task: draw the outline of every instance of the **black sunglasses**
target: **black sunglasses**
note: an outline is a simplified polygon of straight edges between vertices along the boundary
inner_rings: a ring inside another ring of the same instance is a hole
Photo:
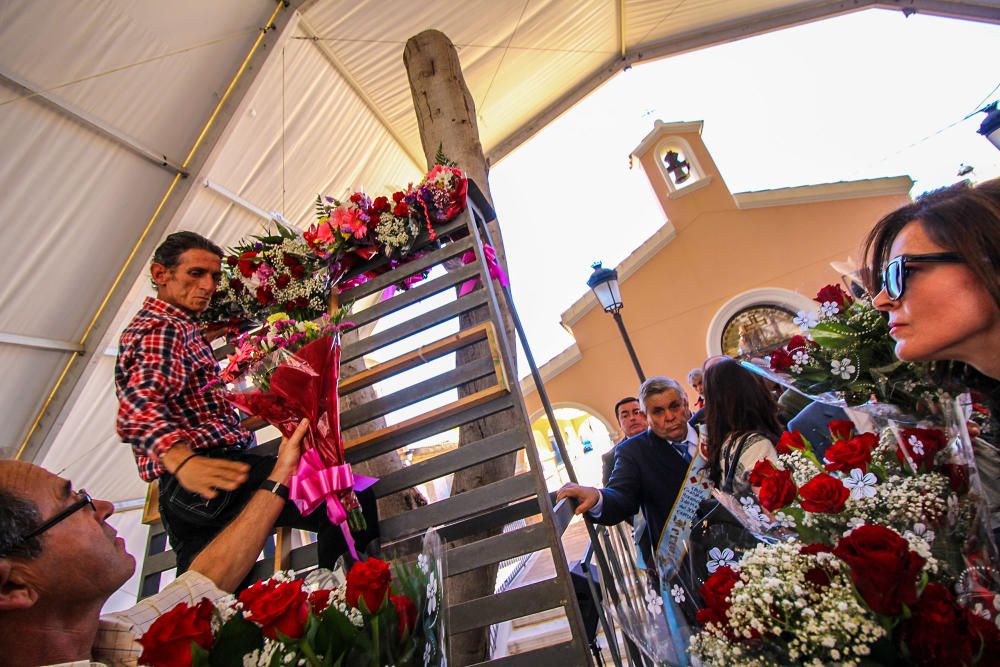
[[[80,499],[32,531],[28,534],[21,538],[20,543],[36,537],[64,520],[84,507],[88,505],[96,512],[97,511],[92,498],[85,490],[81,489],[77,493]]]
[[[882,284],[888,298],[893,301],[899,300],[905,291],[905,279],[909,272],[907,265],[913,263],[964,263],[962,257],[956,253],[945,252],[943,253],[935,253],[912,255],[902,255],[894,258],[888,262],[882,276]]]

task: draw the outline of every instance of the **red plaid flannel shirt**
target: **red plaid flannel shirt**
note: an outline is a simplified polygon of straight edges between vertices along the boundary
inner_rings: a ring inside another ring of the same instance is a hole
[[[200,391],[206,384],[218,375],[219,369],[211,348],[204,340],[201,328],[188,312],[158,299],[147,297],[142,307],[121,335],[115,371],[116,391],[120,402],[117,418],[117,430],[120,437],[132,447],[141,478],[148,483],[167,471],[160,463],[160,457],[180,440],[186,442],[193,450],[247,444],[252,440],[250,433],[241,427],[237,413],[225,400],[220,386],[208,391]]]

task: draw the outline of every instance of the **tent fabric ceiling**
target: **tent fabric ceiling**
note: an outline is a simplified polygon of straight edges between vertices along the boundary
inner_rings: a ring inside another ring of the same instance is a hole
[[[206,179],[266,211],[280,211],[293,225],[308,225],[316,192],[337,195],[362,186],[376,192],[418,179],[423,171],[422,150],[402,56],[406,39],[430,27],[443,31],[455,44],[476,106],[483,147],[495,161],[626,64],[831,14],[899,2],[770,0],[442,0],[292,0],[293,18],[281,41],[249,75],[257,80],[226,122],[224,132],[165,230],[194,229],[226,245],[260,229],[262,218],[204,186]],[[0,0],[0,134],[4,147],[0,219],[9,261],[0,264],[0,361],[6,377],[0,389],[0,456],[14,456],[72,353],[13,345],[10,335],[79,343],[169,186],[174,175],[8,83],[14,78],[61,99],[178,164],[183,161],[276,4],[270,0],[176,0],[166,3],[137,0]],[[149,289],[141,279],[117,288],[128,293],[107,328],[99,328],[86,338],[85,371],[79,382],[59,390],[72,392],[35,460],[73,476],[96,495],[116,501],[141,497],[145,488],[136,475],[129,450],[114,435],[113,359],[105,353]],[[997,14],[1000,1],[909,0],[908,6],[984,17]]]

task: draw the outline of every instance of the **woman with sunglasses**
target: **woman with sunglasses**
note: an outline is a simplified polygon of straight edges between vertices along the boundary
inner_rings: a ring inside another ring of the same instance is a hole
[[[1000,178],[974,186],[962,183],[927,194],[881,219],[866,239],[865,250],[869,260],[868,287],[875,296],[873,306],[886,313],[897,356],[904,361],[952,360],[961,363],[952,365],[952,377],[986,393],[995,411],[1000,409],[1000,282]]]

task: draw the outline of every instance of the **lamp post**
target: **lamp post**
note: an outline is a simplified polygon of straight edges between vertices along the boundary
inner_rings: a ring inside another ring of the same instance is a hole
[[[988,105],[979,111],[987,113],[987,115],[977,132],[986,137],[996,148],[1000,149],[1000,109],[998,109],[998,103],[996,101]]]
[[[586,284],[591,288],[604,311],[612,315],[618,327],[631,360],[641,383],[646,379],[619,312],[623,306],[616,270],[604,268],[601,262],[596,262],[591,266],[594,270]]]

